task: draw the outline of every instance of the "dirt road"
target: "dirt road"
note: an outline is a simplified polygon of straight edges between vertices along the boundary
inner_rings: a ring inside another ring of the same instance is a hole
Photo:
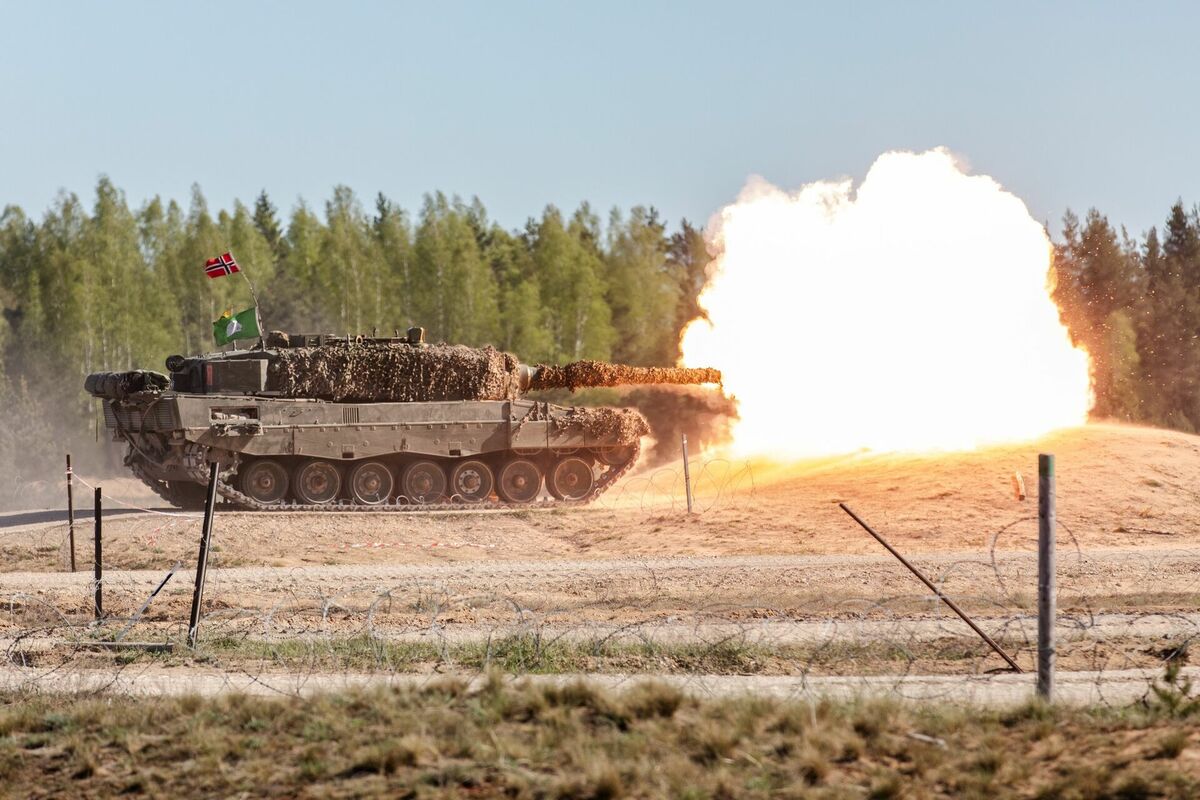
[[[434,594],[444,597],[506,597],[519,608],[542,612],[556,609],[603,616],[655,609],[665,613],[723,607],[733,616],[737,609],[771,611],[794,616],[863,616],[874,606],[918,610],[934,602],[927,591],[890,556],[744,556],[706,557],[468,561],[439,564],[363,564],[280,567],[210,568],[208,596],[223,606],[250,609],[278,605],[281,598],[336,600],[343,605],[353,598]],[[1200,549],[1142,548],[1062,552],[1059,559],[1060,606],[1064,611],[1109,609],[1166,612],[1193,609],[1200,586]],[[1032,553],[1008,551],[923,554],[913,559],[939,586],[967,605],[1028,607],[1035,588],[1036,560]],[[0,597],[19,593],[51,599],[86,593],[92,579],[90,573],[0,572]],[[104,582],[119,603],[123,594],[138,598],[158,583],[166,570],[108,570]],[[193,572],[182,567],[163,599],[189,595]]]
[[[664,682],[696,695],[714,697],[749,694],[782,699],[844,699],[887,697],[916,702],[951,702],[1010,708],[1033,700],[1035,679],[1032,675],[957,676],[789,677],[677,675],[574,675],[529,675],[520,679],[559,685],[582,679],[609,688],[627,687],[649,679]],[[172,670],[133,668],[119,670],[45,671],[0,667],[0,690],[128,694],[137,695],[191,695],[214,696],[233,692],[264,696],[309,695],[320,692],[377,686],[426,685],[456,676],[373,675],[293,673],[235,673],[199,668]],[[1153,670],[1124,670],[1105,672],[1059,672],[1056,681],[1056,702],[1069,705],[1124,705],[1146,696],[1150,683],[1156,676]],[[487,678],[477,675],[464,675],[459,677],[477,686]],[[1185,676],[1200,679],[1200,667],[1185,669]]]

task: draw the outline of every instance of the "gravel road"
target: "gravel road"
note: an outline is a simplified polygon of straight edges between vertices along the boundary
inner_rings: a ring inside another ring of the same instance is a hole
[[[292,587],[300,582],[314,586],[341,586],[348,582],[388,584],[414,580],[468,581],[473,585],[515,586],[583,578],[627,579],[632,577],[665,581],[704,578],[710,583],[774,583],[782,578],[803,584],[817,582],[831,589],[850,581],[868,585],[873,578],[893,576],[917,587],[916,580],[888,555],[792,555],[774,556],[660,557],[490,561],[468,561],[437,564],[362,564],[267,567],[209,568],[209,579],[227,586]],[[1059,554],[1060,587],[1063,579],[1087,578],[1107,587],[1120,587],[1122,577],[1146,578],[1150,572],[1177,573],[1183,587],[1194,589],[1200,585],[1200,550],[1167,548],[1115,549],[1091,550],[1079,555],[1069,550]],[[972,579],[980,573],[996,578],[992,560],[987,552],[957,552],[944,554],[926,554],[909,559],[936,580]],[[86,585],[92,580],[90,572],[0,572],[0,591],[25,591]],[[1036,569],[1036,554],[997,550],[994,562],[1005,573],[1031,576]],[[163,573],[155,570],[109,570],[105,580],[129,586],[157,584]],[[189,582],[195,573],[182,569],[176,577]]]

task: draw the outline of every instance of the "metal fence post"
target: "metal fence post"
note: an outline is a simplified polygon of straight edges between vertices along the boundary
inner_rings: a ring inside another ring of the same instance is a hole
[[[198,638],[198,630],[203,592],[207,569],[216,499],[219,464],[213,461],[210,467],[210,476],[205,506],[203,525],[198,557],[194,590],[187,639],[188,647],[194,649]]]
[[[1052,699],[1056,650],[1055,645],[1056,590],[1055,527],[1055,462],[1053,454],[1040,454],[1038,458],[1039,475],[1038,520],[1038,649],[1037,694],[1047,701]]]
[[[102,549],[102,489],[98,486],[94,491],[94,618],[98,623],[103,616],[102,599],[103,566]]]
[[[71,572],[76,572],[75,520],[74,515],[73,488],[73,475],[71,454],[66,453],[68,514],[70,558],[70,568]]]
[[[693,498],[690,477],[690,471],[686,433],[682,435],[682,452],[685,487],[688,514],[693,513]]]

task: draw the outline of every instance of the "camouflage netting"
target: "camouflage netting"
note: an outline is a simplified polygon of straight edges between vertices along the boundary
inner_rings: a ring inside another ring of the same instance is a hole
[[[630,409],[602,408],[571,408],[564,416],[551,418],[557,430],[564,431],[580,430],[587,437],[609,444],[623,445],[632,444],[651,431],[645,418],[637,411]]]
[[[363,343],[305,348],[281,349],[269,368],[268,388],[286,397],[323,399],[341,402],[412,402],[458,400],[511,400],[519,394],[518,371],[520,365],[513,355],[490,348],[474,348],[461,345],[431,345],[416,347],[405,344]]]
[[[705,368],[636,367],[589,360],[581,360],[563,366],[539,365],[530,386],[531,390],[563,388],[573,390],[577,388],[648,384],[664,385],[671,384],[719,384],[722,380],[720,370]]]
[[[416,347],[408,344],[348,343],[312,347],[279,349],[268,370],[268,388],[286,397],[323,399],[341,402],[409,402],[459,400],[510,400],[520,395],[520,364],[514,355],[490,347],[476,348],[460,345],[428,345]],[[640,368],[594,361],[578,361],[564,366],[538,365],[529,389],[604,387],[634,384],[695,384],[720,382],[720,372],[712,369]]]

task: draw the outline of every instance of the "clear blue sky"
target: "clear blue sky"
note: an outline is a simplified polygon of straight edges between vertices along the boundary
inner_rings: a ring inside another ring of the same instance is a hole
[[[0,2],[0,204],[16,203],[39,216],[61,188],[90,199],[97,175],[107,173],[135,205],[154,194],[186,200],[192,182],[200,184],[213,208],[251,200],[264,187],[284,212],[301,196],[320,208],[335,183],[349,184],[367,204],[380,189],[411,210],[430,189],[481,197],[495,220],[514,228],[549,202],[569,209],[585,198],[600,210],[653,203],[673,222],[684,216],[701,222],[734,196],[751,172],[788,187],[823,177],[861,176],[877,154],[888,149],[946,145],[1026,199],[1035,216],[1057,228],[1063,209],[1096,206],[1136,234],[1161,221],[1175,198],[1200,202],[1200,7],[1198,3],[1068,2],[1050,3],[608,2],[236,3]]]

